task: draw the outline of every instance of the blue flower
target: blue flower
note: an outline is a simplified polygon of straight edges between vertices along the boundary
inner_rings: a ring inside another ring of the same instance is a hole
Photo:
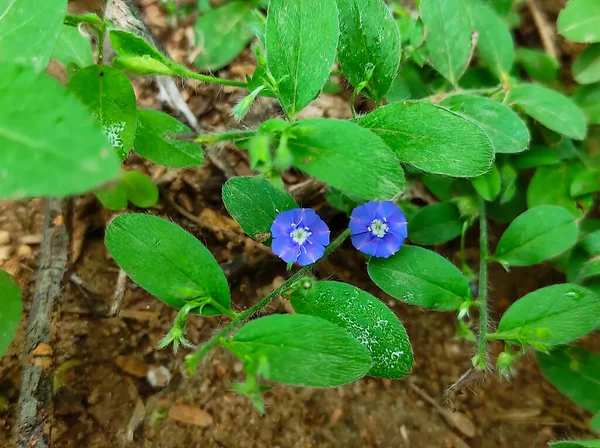
[[[352,237],[352,242],[356,249],[366,254],[378,257],[388,258],[399,250],[407,236],[407,221],[405,216],[398,206],[394,202],[371,201],[363,205],[356,207],[352,212],[349,226]]]
[[[313,263],[323,256],[325,248],[330,242],[330,232],[327,226],[316,213],[314,210],[298,208],[286,211],[279,214],[275,219],[271,227],[271,233],[273,238],[272,247],[273,252],[288,263],[297,261],[302,267]]]

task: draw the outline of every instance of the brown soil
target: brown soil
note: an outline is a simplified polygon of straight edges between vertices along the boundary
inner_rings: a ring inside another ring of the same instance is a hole
[[[452,314],[429,312],[397,302],[377,289],[368,279],[363,257],[347,245],[317,267],[316,277],[339,279],[366,289],[389,305],[405,325],[415,351],[415,365],[409,379],[395,381],[366,378],[348,386],[327,390],[294,388],[278,385],[264,395],[268,412],[262,417],[247,399],[232,391],[230,383],[244,379],[240,362],[222,349],[216,349],[203,361],[195,377],[186,377],[183,361],[186,352],[156,351],[157,342],[169,329],[176,312],[129,282],[121,315],[108,319],[101,316],[111,302],[118,271],[103,245],[103,228],[111,216],[89,195],[72,201],[72,228],[73,240],[71,269],[65,277],[53,345],[60,386],[54,399],[54,448],[148,447],[153,448],[216,447],[246,448],[255,447],[445,447],[544,447],[550,440],[589,437],[589,414],[574,405],[543,378],[531,352],[518,363],[510,382],[491,374],[486,383],[463,397],[457,410],[476,425],[474,438],[450,426],[439,411],[413,390],[417,386],[442,405],[441,393],[471,366],[472,344],[454,339],[455,326]],[[283,262],[255,248],[226,213],[219,194],[226,177],[211,163],[191,170],[171,170],[149,165],[132,155],[126,166],[148,172],[162,188],[162,199],[150,212],[173,219],[204,242],[229,274],[233,302],[239,310],[248,307],[288,276]],[[11,233],[11,257],[0,261],[0,267],[15,275],[24,294],[26,311],[33,291],[41,222],[41,201],[0,203],[0,228]],[[491,266],[491,315],[497,318],[517,298],[541,286],[563,281],[548,265],[533,269],[516,269],[508,275],[499,266]],[[18,335],[6,356],[0,360],[0,396],[9,402],[0,412],[0,447],[12,446],[20,377],[20,360],[27,312]],[[207,86],[187,86],[186,95],[206,130],[233,127],[229,114],[241,92]],[[168,36],[167,43],[175,58],[185,58],[185,27],[171,32],[155,2],[145,1],[150,26]],[[189,324],[189,340],[199,345],[226,322],[218,318],[193,317]],[[327,96],[309,108],[310,115],[345,116],[349,113],[346,100]],[[303,205],[318,208],[337,232],[344,226],[344,218],[327,207],[319,192],[303,195]],[[173,377],[168,387],[153,388],[146,379],[146,370],[165,365]],[[271,101],[260,101],[243,125],[249,127],[278,111]],[[154,85],[136,78],[136,89],[141,107],[155,106]],[[221,75],[240,77],[253,69],[249,50]],[[238,174],[248,174],[245,158],[226,147],[221,152]],[[456,262],[456,246],[439,248]],[[284,311],[287,304],[278,301],[265,312]],[[477,247],[469,250],[471,266],[477,266]],[[597,346],[600,342],[597,335],[586,342]],[[300,178],[288,177],[289,184],[297,183]]]

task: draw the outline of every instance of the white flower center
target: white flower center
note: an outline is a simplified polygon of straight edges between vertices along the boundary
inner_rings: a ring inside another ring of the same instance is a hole
[[[383,238],[387,233],[389,229],[389,227],[386,223],[387,219],[383,218],[383,221],[378,219],[374,219],[371,223],[371,224],[368,228],[368,229],[372,234],[373,235],[379,238]]]
[[[290,233],[290,237],[294,240],[293,241],[299,245],[303,245],[312,234],[312,232],[310,232],[308,227],[298,227]]]

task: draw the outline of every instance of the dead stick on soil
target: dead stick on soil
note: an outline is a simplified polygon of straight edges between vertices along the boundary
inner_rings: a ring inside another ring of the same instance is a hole
[[[545,14],[538,4],[538,0],[526,0],[526,2],[539,33],[543,45],[546,52],[555,59],[558,59],[558,53],[554,37],[556,33],[553,27],[547,19]]]
[[[65,271],[68,258],[69,237],[65,223],[65,203],[58,199],[48,199],[45,203],[45,214],[43,236],[41,245],[36,287],[30,311],[25,345],[17,421],[17,439],[19,448],[45,448],[50,446],[50,437],[52,425],[52,379],[50,374],[52,369],[51,331],[54,310],[61,290],[61,284]]]
[[[121,309],[126,289],[128,276],[122,269],[119,272],[116,286],[112,304],[107,314],[107,317],[114,317],[118,315]]]

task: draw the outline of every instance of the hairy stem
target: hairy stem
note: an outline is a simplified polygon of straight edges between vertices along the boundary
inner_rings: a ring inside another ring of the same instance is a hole
[[[256,130],[249,130],[247,131],[233,131],[220,133],[201,135],[196,136],[194,142],[201,144],[212,144],[223,141],[240,139],[250,137],[256,134]]]
[[[488,239],[486,209],[486,204],[484,198],[479,198],[480,202],[480,262],[478,299],[479,305],[479,336],[475,367],[486,370],[487,366],[486,354],[489,320],[487,305],[487,276],[488,272],[487,268],[488,258]]]
[[[295,274],[279,287],[275,289],[261,300],[251,307],[237,315],[228,325],[223,328],[203,345],[198,351],[185,357],[189,373],[193,374],[198,364],[207,353],[218,344],[221,339],[226,337],[240,325],[258,312],[274,300],[278,296],[286,292],[311,269],[315,265],[303,266],[296,274]],[[350,235],[350,230],[346,229],[343,233],[338,236],[326,249],[322,259],[339,247]]]
[[[224,85],[243,88],[247,88],[248,84],[246,82],[240,81],[231,80],[205,75],[197,73],[187,70],[175,70],[177,75],[188,78],[198,80],[209,83]]]

